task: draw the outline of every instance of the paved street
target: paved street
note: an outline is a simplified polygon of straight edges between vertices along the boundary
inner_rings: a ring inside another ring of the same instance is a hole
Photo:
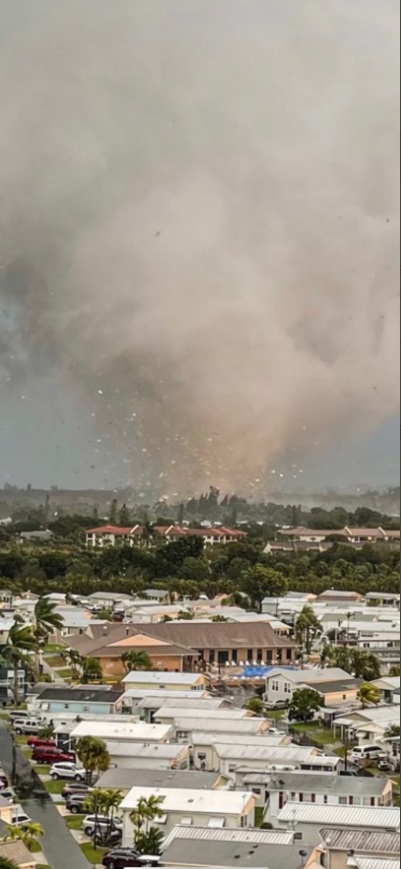
[[[47,861],[51,869],[90,869],[89,865],[67,828],[52,800],[21,751],[17,748],[13,758],[13,742],[5,724],[2,720],[0,726],[0,760],[11,781],[13,777],[13,766],[16,784],[15,788],[21,803],[29,816],[44,827],[45,833],[41,843]]]

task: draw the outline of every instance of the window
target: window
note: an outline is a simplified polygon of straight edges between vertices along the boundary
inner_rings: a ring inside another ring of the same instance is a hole
[[[347,797],[339,797],[339,805],[347,805],[348,803]]]
[[[236,771],[237,767],[237,765],[235,764],[229,764],[228,771],[229,769],[229,773],[232,773]]]
[[[257,649],[257,659],[258,663],[262,662],[263,660],[263,650],[261,649]]]
[[[65,703],[64,706],[65,709],[69,709],[70,707],[71,706],[67,703]]]
[[[213,649],[212,648],[209,652],[209,661],[211,664],[214,663],[215,659],[215,650]]]
[[[292,649],[287,647],[286,654],[287,661],[291,661],[292,659]]]
[[[272,650],[267,650],[266,653],[266,661],[267,663],[271,663],[273,659],[273,654]]]
[[[327,805],[328,803],[328,796],[325,794],[323,798],[324,805]]]
[[[272,691],[278,692],[279,690],[279,681],[277,680],[273,680],[272,683]]]
[[[248,649],[247,652],[247,660],[252,661],[253,659],[253,649]]]
[[[233,649],[232,652],[232,661],[236,663],[238,660],[238,651],[237,649]]]
[[[291,683],[287,682],[285,682],[284,685],[284,692],[287,694],[291,694]]]
[[[199,752],[197,756],[200,761],[206,760],[207,754],[206,756],[206,752]]]
[[[316,794],[312,793],[311,796],[311,801],[312,803],[316,803]]]

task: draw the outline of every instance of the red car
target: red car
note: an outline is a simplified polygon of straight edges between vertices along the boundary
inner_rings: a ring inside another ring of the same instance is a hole
[[[56,742],[52,739],[48,739],[32,736],[27,740],[27,745],[32,748],[37,747],[57,747]]]
[[[32,759],[36,762],[43,764],[47,764],[51,765],[60,762],[75,762],[75,754],[65,752],[55,747],[44,747],[38,746],[33,749]]]

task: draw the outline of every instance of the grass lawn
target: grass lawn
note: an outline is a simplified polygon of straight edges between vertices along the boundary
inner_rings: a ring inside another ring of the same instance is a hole
[[[323,745],[328,744],[332,744],[336,741],[331,730],[323,729],[314,724],[297,723],[297,724],[291,726],[291,729],[297,732],[302,733]]]
[[[57,674],[60,678],[67,679],[71,679],[72,675],[72,672],[70,668],[62,668],[64,669],[57,670]]]
[[[47,657],[46,656],[45,660],[48,665],[49,666],[54,669],[61,668],[65,666],[65,659],[60,655],[51,655]]]
[[[282,720],[285,715],[287,710],[281,709],[279,710],[268,710],[266,711],[266,715],[267,719],[276,720],[274,721]]]
[[[40,776],[49,774],[50,766],[48,765],[44,765],[38,764],[34,766],[35,772]]]
[[[74,815],[70,814],[65,819],[68,829],[76,831],[82,831],[82,821],[85,815]]]
[[[49,794],[57,795],[61,794],[65,783],[64,781],[54,781],[53,780],[44,782],[44,785]]]
[[[16,743],[20,746],[23,746],[28,747],[27,744],[28,737],[25,735],[16,735],[15,738]]]
[[[348,750],[344,747],[337,749],[335,749],[334,753],[340,757],[344,759],[346,755],[347,751]]]
[[[264,811],[263,807],[256,807],[255,812],[255,827],[261,827],[261,826],[263,822]]]
[[[103,857],[106,852],[106,849],[94,849],[93,844],[90,842],[84,844],[80,846],[83,853],[86,858],[91,865],[96,865],[102,862]]]

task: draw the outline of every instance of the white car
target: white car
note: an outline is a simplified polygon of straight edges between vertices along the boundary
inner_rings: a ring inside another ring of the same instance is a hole
[[[61,779],[72,779],[78,782],[84,782],[87,775],[86,770],[82,767],[78,767],[74,762],[60,762],[52,765],[49,774],[54,781],[57,781]]]
[[[82,823],[82,829],[86,836],[93,837],[96,826],[99,832],[107,831],[107,828],[111,826],[112,831],[117,830],[122,832],[123,828],[123,822],[122,818],[118,817],[113,818],[112,823],[107,816],[91,814],[85,817]]]
[[[31,818],[24,812],[22,808],[17,807],[11,817],[10,825],[17,827],[24,826],[24,824],[28,824],[32,823]]]

